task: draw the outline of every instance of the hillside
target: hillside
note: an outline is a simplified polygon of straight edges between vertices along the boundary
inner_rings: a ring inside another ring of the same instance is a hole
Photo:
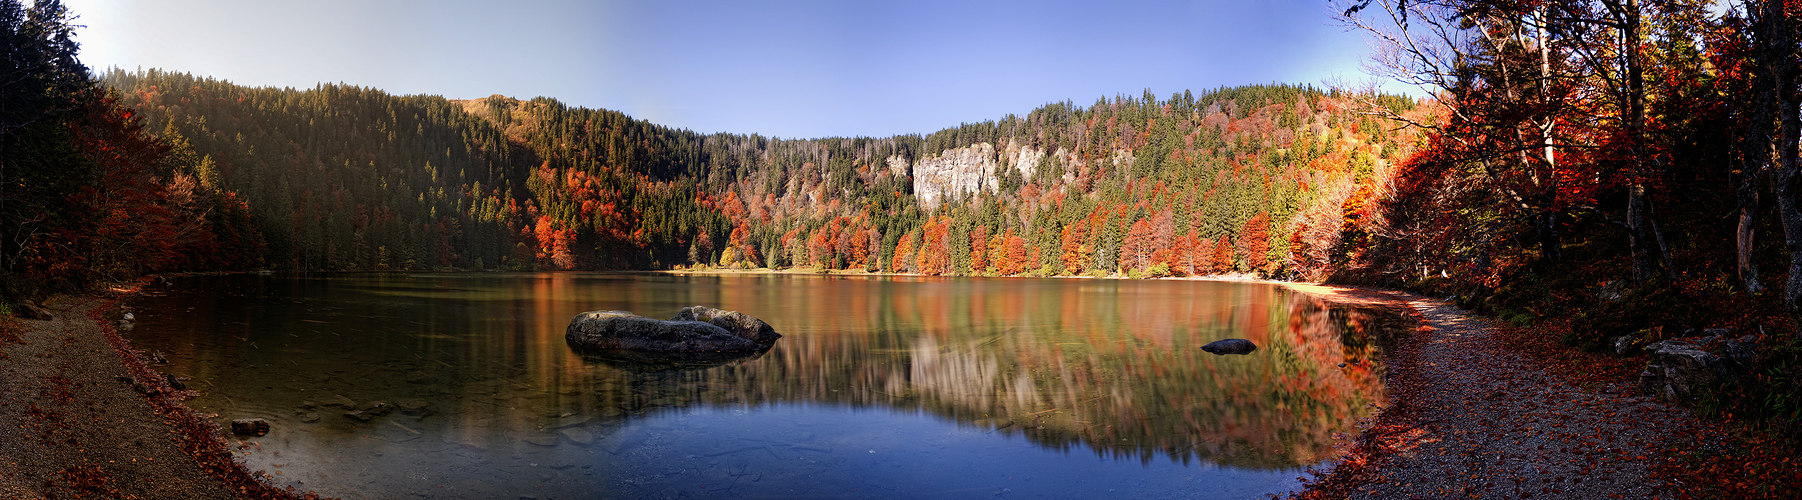
[[[220,185],[243,195],[256,230],[267,240],[266,266],[283,269],[653,269],[679,266],[796,267],[966,275],[1063,274],[1176,275],[1238,271],[1274,276],[1319,276],[1336,257],[1346,200],[1381,189],[1381,173],[1413,151],[1418,139],[1357,110],[1378,100],[1398,111],[1420,113],[1409,99],[1343,95],[1294,86],[1252,86],[1169,96],[1116,96],[1082,108],[1069,102],[923,135],[792,140],[729,134],[706,135],[664,127],[611,111],[573,108],[548,98],[449,100],[433,96],[397,96],[355,86],[321,85],[309,90],[253,88],[152,69],[101,76],[147,123],[216,164]]]

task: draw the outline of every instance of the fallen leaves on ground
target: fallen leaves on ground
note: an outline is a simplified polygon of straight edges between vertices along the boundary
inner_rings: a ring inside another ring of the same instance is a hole
[[[1578,498],[1680,496],[1768,496],[1777,490],[1707,488],[1662,470],[1687,470],[1717,457],[1700,445],[1723,426],[1701,421],[1688,412],[1637,394],[1635,380],[1643,359],[1620,359],[1577,351],[1557,343],[1557,332],[1498,326],[1444,303],[1403,294],[1367,291],[1351,294],[1331,289],[1332,294],[1416,314],[1421,326],[1395,340],[1388,386],[1391,404],[1354,440],[1345,444],[1341,460],[1329,470],[1315,471],[1297,498],[1420,498],[1557,496]],[[1745,463],[1725,464],[1712,477],[1734,477],[1725,470]],[[1776,453],[1771,446],[1749,446],[1749,450]],[[1687,461],[1674,450],[1695,450]]]

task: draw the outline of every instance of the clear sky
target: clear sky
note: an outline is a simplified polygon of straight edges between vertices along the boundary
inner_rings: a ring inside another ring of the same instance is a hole
[[[1360,69],[1369,49],[1364,35],[1335,25],[1326,0],[910,1],[644,0],[640,1],[210,0],[63,0],[78,17],[82,61],[95,68],[165,68],[255,86],[310,88],[320,82],[345,82],[402,94],[434,94],[452,98],[548,96],[574,106],[614,109],[657,123],[702,132],[754,133],[789,138],[927,133],[951,126],[1028,112],[1045,103],[1069,100],[1086,107],[1101,96],[1139,95],[1148,88],[1161,97],[1188,89],[1276,82],[1320,85],[1335,78],[1354,83],[1370,80]]]

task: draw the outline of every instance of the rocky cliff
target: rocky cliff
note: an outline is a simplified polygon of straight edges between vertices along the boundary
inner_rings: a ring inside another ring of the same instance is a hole
[[[1030,178],[1047,153],[1041,149],[1010,142],[999,151],[993,144],[983,142],[960,148],[950,149],[923,158],[911,165],[914,192],[924,207],[931,208],[948,198],[986,191],[995,192],[999,187],[998,176],[1007,168],[1016,168],[1023,178]],[[894,169],[898,164],[905,164],[905,159],[889,158],[889,166]]]

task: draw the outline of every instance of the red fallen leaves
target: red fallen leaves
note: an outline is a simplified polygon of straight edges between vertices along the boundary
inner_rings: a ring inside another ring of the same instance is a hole
[[[89,311],[88,316],[97,323],[107,340],[119,354],[127,370],[142,386],[150,389],[146,397],[151,406],[173,427],[183,451],[194,458],[201,468],[224,483],[242,498],[255,499],[319,499],[319,495],[311,492],[299,493],[291,487],[281,489],[262,481],[248,471],[225,447],[221,430],[216,424],[194,412],[183,404],[181,393],[170,388],[165,378],[159,376],[145,364],[105,318],[102,313],[117,308],[117,299],[109,300]],[[123,292],[135,293],[150,278],[143,278]]]
[[[6,317],[0,317],[0,348],[7,344],[16,344],[23,343],[23,339],[20,333],[24,330],[23,325],[19,324],[17,319],[8,316]],[[5,359],[5,354],[4,350],[0,350],[0,359]]]
[[[1802,484],[1802,465],[1796,458],[1798,443],[1782,438],[1776,430],[1729,422],[1725,429],[1710,429],[1698,436],[1697,441],[1705,445],[1680,447],[1669,450],[1667,456],[1654,463],[1653,474],[1655,478],[1685,487],[1679,493],[1682,498],[1776,498],[1793,496],[1795,485]]]
[[[115,488],[110,488],[108,484],[111,476],[96,464],[86,464],[78,466],[72,465],[61,470],[59,474],[69,485],[74,490],[88,496],[102,496],[110,498],[119,498],[121,492]]]
[[[1567,381],[1580,386],[1590,386],[1632,380],[1644,366],[1644,360],[1639,358],[1620,358],[1581,351],[1558,342],[1570,328],[1569,323],[1551,323],[1525,328],[1499,324],[1494,326],[1495,337],[1508,349],[1525,353],[1539,361],[1539,366]]]
[[[1556,343],[1557,335],[1497,327],[1481,337],[1489,340],[1426,351],[1423,346],[1453,343],[1472,334],[1458,326],[1462,319],[1435,317],[1434,322],[1449,321],[1447,334],[1399,336],[1390,384],[1392,407],[1383,412],[1365,434],[1351,444],[1342,463],[1324,477],[1303,480],[1309,488],[1296,498],[1340,498],[1363,491],[1379,494],[1422,472],[1414,465],[1395,467],[1419,453],[1461,454],[1469,458],[1473,452],[1497,453],[1484,442],[1471,447],[1436,445],[1411,452],[1421,425],[1454,443],[1489,429],[1517,438],[1512,445],[1527,453],[1507,453],[1507,445],[1500,448],[1502,462],[1522,460],[1544,466],[1512,472],[1503,466],[1478,475],[1460,476],[1464,495],[1476,495],[1500,482],[1511,496],[1566,494],[1585,477],[1567,480],[1570,471],[1599,480],[1607,486],[1576,488],[1596,495],[1618,488],[1644,489],[1650,485],[1621,473],[1657,465],[1660,449],[1642,450],[1647,439],[1679,446],[1695,441],[1682,430],[1696,426],[1673,423],[1662,437],[1644,436],[1645,427],[1621,419],[1646,417],[1642,411],[1614,411],[1637,402],[1616,394],[1591,390],[1581,399],[1552,398],[1544,402],[1575,406],[1532,408],[1497,399],[1501,381],[1530,401],[1544,397],[1535,388],[1517,386],[1511,377],[1477,369],[1442,370],[1443,365],[1473,366],[1472,357],[1526,355],[1519,361],[1529,373],[1544,369],[1567,385],[1619,387],[1638,371],[1637,361],[1624,361],[1578,352]],[[1754,497],[1775,495],[1780,489],[1694,490],[1694,484],[1667,480],[1661,489],[1697,496]],[[1634,444],[1619,448],[1612,429],[1628,430]],[[1433,386],[1423,382],[1421,372],[1435,372]],[[1353,297],[1364,303],[1383,303],[1377,297]],[[1470,404],[1469,412],[1442,406]],[[1433,419],[1466,419],[1462,424]],[[1440,491],[1434,496],[1455,495],[1459,492]],[[1423,352],[1434,352],[1432,360],[1421,358]],[[1332,291],[1342,299],[1349,294]],[[1715,477],[1735,477],[1724,472]],[[1640,484],[1636,488],[1619,480]]]
[[[1660,480],[1683,498],[1772,498],[1793,495],[1794,485],[1802,484],[1802,464],[1794,457],[1802,444],[1782,438],[1779,430],[1759,428],[1759,424],[1741,424],[1728,415],[1723,425],[1706,427],[1692,441],[1700,443],[1722,443],[1715,446],[1675,446],[1662,457],[1634,456],[1627,459],[1652,462],[1653,479]],[[1570,326],[1562,323],[1536,326],[1532,329],[1499,326],[1496,331],[1504,346],[1526,352],[1541,361],[1541,366],[1567,380],[1580,384],[1610,383],[1631,380],[1644,366],[1643,358],[1618,358],[1579,351],[1556,342]],[[1617,418],[1626,416],[1609,410],[1606,417]]]

